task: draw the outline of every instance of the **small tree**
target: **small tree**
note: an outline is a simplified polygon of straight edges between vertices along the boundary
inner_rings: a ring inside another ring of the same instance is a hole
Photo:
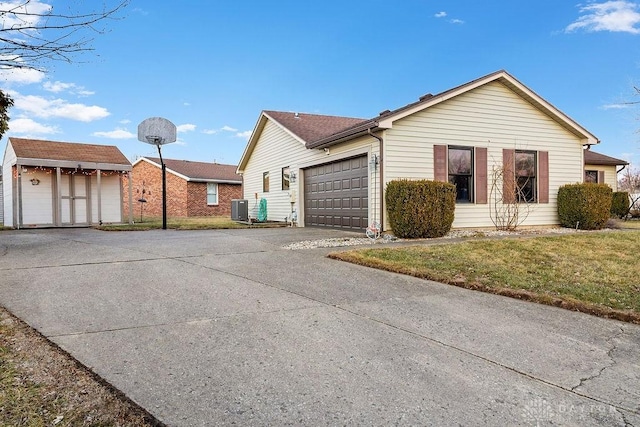
[[[494,166],[491,173],[491,187],[490,194],[492,202],[490,206],[490,217],[497,230],[513,231],[524,222],[531,212],[533,207],[524,191],[528,183],[528,178],[518,186],[513,169],[508,165]]]
[[[628,217],[628,215],[634,211],[640,210],[640,170],[630,165],[623,171],[622,176],[619,180],[618,185],[620,191],[625,191],[629,193],[629,204],[627,212],[623,217]]]
[[[0,90],[0,139],[8,129],[8,124],[9,120],[8,111],[11,106],[13,106],[13,101],[10,97]]]

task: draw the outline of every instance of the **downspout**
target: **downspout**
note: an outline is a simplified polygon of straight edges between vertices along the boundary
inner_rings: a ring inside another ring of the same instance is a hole
[[[619,170],[617,170],[616,174],[620,173],[621,172],[625,169],[627,165],[623,165],[621,169]]]
[[[380,186],[379,184],[380,192],[380,223],[381,231],[384,231],[384,211],[383,207],[384,199],[384,190],[383,169],[384,159],[383,154],[384,152],[383,147],[384,139],[372,133],[371,128],[367,129],[369,135],[373,137],[379,141],[379,156],[378,154],[379,162],[379,176]]]

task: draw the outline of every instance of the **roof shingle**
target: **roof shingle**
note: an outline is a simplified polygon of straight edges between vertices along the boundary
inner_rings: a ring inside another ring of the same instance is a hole
[[[327,137],[347,128],[367,121],[366,119],[358,118],[299,113],[272,111],[265,111],[263,112],[293,133],[306,143],[318,140]]]
[[[12,146],[17,157],[21,158],[51,160],[86,162],[112,164],[131,165],[128,160],[116,146],[64,142],[18,138],[10,137],[9,139]]]
[[[163,158],[165,164],[167,168],[177,173],[185,176],[192,180],[196,181],[200,180],[205,181],[228,181],[242,183],[242,177],[236,173],[237,166],[224,164],[201,162],[186,160],[167,159]],[[161,159],[153,157],[144,157],[147,159],[159,165]]]
[[[619,165],[628,165],[627,161],[611,157],[589,150],[584,150],[584,160],[585,164],[602,165],[616,166]]]

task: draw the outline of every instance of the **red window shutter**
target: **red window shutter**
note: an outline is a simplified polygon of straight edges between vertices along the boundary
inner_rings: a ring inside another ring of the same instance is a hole
[[[515,150],[511,149],[503,149],[503,193],[502,195],[503,203],[514,203],[516,200],[515,166]]]
[[[598,171],[598,181],[596,181],[600,184],[601,183],[605,183],[605,171]]]
[[[538,192],[539,190],[538,199],[538,203],[549,203],[549,166],[548,151],[538,151],[538,163],[539,185]]]
[[[488,204],[487,162],[487,148],[481,147],[475,147],[475,162],[474,169],[476,190],[475,191],[475,200],[476,204]]]
[[[443,145],[434,145],[434,180],[437,181],[448,182],[447,175],[447,167],[446,154],[447,146]]]

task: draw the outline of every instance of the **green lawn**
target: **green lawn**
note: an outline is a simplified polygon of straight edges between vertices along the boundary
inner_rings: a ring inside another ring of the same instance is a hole
[[[468,288],[526,299],[608,317],[640,323],[640,279],[639,275],[640,231],[608,231],[550,237],[524,238],[511,238],[496,240],[479,240],[441,245],[352,250],[328,255],[333,258],[368,266]]]

